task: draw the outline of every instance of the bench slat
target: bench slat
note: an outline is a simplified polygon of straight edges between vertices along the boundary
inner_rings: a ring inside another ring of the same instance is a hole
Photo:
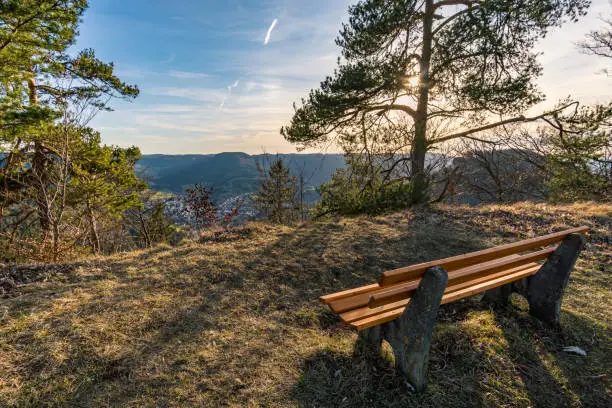
[[[328,305],[333,312],[340,313],[363,306],[367,305],[373,293],[380,293],[392,290],[401,287],[407,290],[415,290],[418,286],[419,280],[414,280],[410,282],[401,282],[397,284],[379,288],[353,296],[343,298],[328,303]]]
[[[324,303],[329,303],[333,301],[357,295],[370,292],[375,290],[380,289],[380,285],[377,283],[373,284],[356,288],[319,297],[319,300]]]
[[[370,294],[375,291],[380,290],[386,290],[392,287],[402,284],[401,282],[395,285],[391,285],[384,287],[377,283],[363,286],[343,291],[321,296],[319,298],[320,301],[327,304],[359,295]],[[338,305],[337,304],[336,309],[340,310],[344,310],[346,308]],[[360,299],[369,299],[369,297],[361,296]],[[516,257],[520,255],[511,255],[508,257]],[[333,307],[331,309],[335,311]]]
[[[362,307],[367,307],[373,294],[383,295],[389,292],[393,294],[398,292],[406,295],[399,298],[406,297],[418,287],[420,280],[414,280],[409,282],[405,282],[394,286],[390,286],[373,292],[366,293],[356,296],[339,300],[340,301],[333,302],[328,305],[333,312],[337,313],[341,313]],[[390,300],[387,303],[394,301]]]
[[[371,295],[368,301],[368,307],[372,308],[377,307],[406,298],[417,288],[421,278],[417,280],[411,281],[411,285],[402,286],[398,285],[386,288],[392,288],[387,290],[382,290]],[[497,265],[497,261],[512,260],[520,259],[522,256],[514,254],[500,259],[486,262],[478,265],[481,269],[473,269],[476,267],[462,268],[448,273],[448,285],[451,285],[455,279],[460,279],[464,276],[473,273],[480,273],[487,270],[488,267]],[[523,261],[527,263],[531,261]]]
[[[410,302],[410,298],[406,298],[398,301],[373,308],[367,306],[349,311],[339,314],[340,319],[345,323],[349,323],[395,309],[406,306]],[[536,272],[540,267],[540,265],[536,263],[532,263],[509,269],[487,276],[483,276],[476,279],[451,285],[446,288],[445,294],[464,289],[474,285],[482,283],[522,271],[530,270]]]
[[[514,282],[534,274],[538,271],[540,266],[536,266],[492,280],[452,292],[444,294],[442,298],[441,304],[445,304],[463,298],[471,296],[478,293]],[[400,307],[395,309],[369,317],[351,322],[350,325],[359,331],[385,323],[393,320],[402,315],[405,307]]]
[[[392,291],[401,290],[403,294],[405,292],[409,293],[417,288],[420,280],[411,280],[413,281],[400,283],[399,284],[381,288],[377,290],[338,300],[339,301],[330,302],[328,305],[333,312],[338,313],[342,313],[360,307],[367,306],[373,294],[380,294]]]
[[[448,293],[442,300],[441,304],[451,303],[451,302],[483,292],[506,284],[511,283],[529,276],[533,275],[538,272],[541,266],[539,265],[536,267],[530,268],[511,274],[505,276],[505,277],[481,283]]]
[[[477,264],[486,261],[546,246],[561,241],[568,235],[574,233],[584,233],[590,229],[587,225],[521,241],[479,251],[419,264],[384,272],[378,282],[380,286],[387,286],[398,282],[414,280],[420,277],[426,269],[435,266],[439,266],[448,271]]]
[[[486,262],[460,269],[455,270],[448,273],[448,285],[455,284],[470,280],[481,275],[489,275],[523,265],[548,258],[553,251],[557,248],[551,247],[542,250],[522,255],[511,255],[504,258]],[[391,303],[408,297],[416,288],[404,288],[400,286],[387,291],[377,292],[371,295],[368,304],[370,308],[381,306],[387,303]]]

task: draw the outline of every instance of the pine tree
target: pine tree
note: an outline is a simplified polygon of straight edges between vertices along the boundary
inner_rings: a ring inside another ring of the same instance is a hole
[[[162,200],[156,200],[152,206],[150,216],[148,220],[149,228],[149,238],[151,243],[169,242],[172,234],[176,231],[176,228],[166,215],[166,203]]]
[[[258,192],[254,198],[255,205],[264,213],[267,219],[275,223],[289,223],[293,220],[297,206],[296,199],[296,177],[290,175],[290,169],[285,166],[281,158],[277,158],[272,163],[267,173],[267,175],[260,166],[260,171],[263,175],[261,184]]]
[[[50,148],[47,126],[63,116],[71,107],[85,104],[94,109],[108,109],[107,102],[109,97],[133,98],[138,95],[138,88],[124,83],[113,74],[113,65],[97,59],[93,50],[83,50],[74,56],[67,53],[74,43],[82,14],[88,5],[86,0],[10,0],[0,2],[0,72],[2,80],[0,87],[0,143],[10,146],[8,154],[3,163],[4,203],[8,202],[10,178],[19,178],[14,174],[25,168],[36,176],[37,182],[30,187],[38,193],[35,197],[40,226],[46,236],[50,229],[51,222],[43,190],[50,188],[50,176],[46,170],[57,157],[57,152]]]
[[[428,180],[425,168],[426,152],[441,143],[457,139],[474,138],[478,133],[507,124],[534,121],[551,113],[525,118],[524,111],[544,99],[535,82],[542,70],[533,47],[552,28],[584,14],[591,3],[587,0],[477,0],[363,0],[349,9],[349,23],[344,25],[336,42],[342,49],[342,58],[332,76],[328,77],[297,106],[290,124],[280,130],[285,138],[304,147],[349,135],[352,127],[373,127],[408,119],[410,136],[413,202],[428,200]],[[431,132],[432,124],[445,131]]]
[[[103,216],[119,220],[126,209],[142,206],[138,193],[146,188],[146,184],[135,175],[134,166],[141,157],[140,150],[136,147],[122,148],[102,145],[99,133],[90,128],[80,130],[84,134],[79,140],[81,149],[72,157],[72,175],[69,185],[71,203],[76,207],[80,207],[89,226],[91,250],[95,253],[99,253],[101,248],[98,230],[98,219]]]
[[[122,82],[114,73],[113,64],[99,60],[92,49],[73,52],[82,16],[88,5],[87,0],[2,0],[0,4],[0,147],[7,151],[0,160],[0,227],[12,230],[7,244],[12,246],[16,231],[32,216],[36,216],[39,240],[38,247],[44,249],[50,236],[55,260],[58,256],[65,215],[67,208],[71,217],[78,213],[86,226],[93,252],[100,252],[100,237],[98,231],[98,220],[120,219],[124,209],[139,205],[138,192],[147,186],[135,176],[134,165],[140,157],[140,151],[134,147],[126,149],[102,145],[99,134],[86,125],[97,111],[110,109],[108,102],[111,98],[132,99],[138,95],[138,87]],[[80,222],[71,231],[82,228]],[[9,209],[9,216],[5,217],[5,209]]]

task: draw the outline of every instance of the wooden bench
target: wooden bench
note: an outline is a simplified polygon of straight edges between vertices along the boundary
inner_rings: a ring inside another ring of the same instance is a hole
[[[384,272],[377,283],[327,295],[319,298],[338,314],[342,322],[359,331],[360,342],[367,350],[379,352],[383,339],[388,341],[394,351],[396,367],[407,376],[415,389],[420,390],[426,386],[426,373],[430,343],[439,305],[485,292],[485,299],[497,305],[507,305],[513,291],[523,294],[529,302],[531,314],[549,323],[558,324],[563,292],[574,264],[585,241],[583,234],[590,228],[584,226],[483,250],[419,264]]]

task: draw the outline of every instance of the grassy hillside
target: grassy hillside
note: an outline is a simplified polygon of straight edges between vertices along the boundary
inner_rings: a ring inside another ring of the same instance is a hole
[[[375,218],[344,219],[292,228],[252,224],[229,240],[189,244],[176,248],[163,247],[58,267],[58,273],[41,274],[47,280],[19,286],[0,301],[0,406],[165,406],[396,407],[417,406],[612,407],[610,380],[612,373],[612,292],[610,231],[612,224],[610,207],[586,204],[563,207],[524,205],[471,208],[438,207]],[[516,295],[509,310],[492,311],[476,297],[443,306],[434,334],[427,392],[412,395],[402,377],[395,374],[390,355],[368,362],[353,352],[356,334],[344,327],[317,300],[318,296],[373,281],[383,270],[487,247],[583,224],[593,227],[587,250],[581,255],[563,303],[562,329],[551,328],[528,316],[526,301]],[[588,352],[587,358],[560,352],[563,346],[579,346]]]

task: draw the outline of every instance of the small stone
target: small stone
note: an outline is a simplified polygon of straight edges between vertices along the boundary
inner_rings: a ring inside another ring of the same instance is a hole
[[[575,346],[568,346],[562,348],[562,351],[572,354],[574,354],[586,357],[587,355],[586,351],[579,347]]]

